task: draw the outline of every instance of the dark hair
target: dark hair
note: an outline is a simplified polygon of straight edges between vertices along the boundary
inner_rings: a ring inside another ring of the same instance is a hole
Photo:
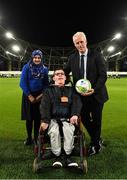
[[[55,74],[56,71],[58,70],[62,70],[64,73],[64,69],[61,67],[57,67],[53,72],[53,74],[50,79],[50,84],[54,84],[54,82],[53,78]]]
[[[58,67],[54,70],[52,78],[54,76],[56,71],[59,70],[61,70],[65,73],[63,68],[62,67]]]

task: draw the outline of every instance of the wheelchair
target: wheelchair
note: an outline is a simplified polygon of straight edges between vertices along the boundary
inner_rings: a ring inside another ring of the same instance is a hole
[[[36,147],[35,150],[35,158],[33,164],[33,171],[34,173],[43,172],[44,167],[45,169],[44,161],[47,160],[51,160],[53,157],[53,155],[51,151],[50,142],[49,136],[48,136],[46,131],[42,132],[43,131],[39,131],[39,134]],[[74,137],[74,148],[72,153],[72,157],[78,157],[79,161],[78,163],[78,167],[74,167],[74,168],[78,168],[82,173],[86,174],[88,170],[87,161],[87,151],[85,139],[85,131],[84,133],[82,122],[81,124],[81,119],[79,119],[78,126],[76,126]],[[69,167],[68,167],[69,169],[71,168]],[[63,138],[62,136],[61,138]]]

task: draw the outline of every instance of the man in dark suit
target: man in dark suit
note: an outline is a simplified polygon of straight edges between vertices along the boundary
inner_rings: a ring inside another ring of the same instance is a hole
[[[90,146],[88,150],[88,155],[93,155],[99,152],[100,152],[102,145],[101,132],[102,112],[104,104],[108,99],[108,95],[105,84],[107,79],[106,65],[101,53],[87,48],[87,40],[85,34],[82,32],[77,32],[77,33],[73,35],[73,39],[74,47],[75,45],[77,51],[69,57],[68,63],[66,65],[64,69],[64,70],[67,76],[71,71],[72,73],[73,81],[75,85],[78,80],[83,78],[88,79],[91,83],[92,87],[87,93],[81,94],[81,98],[83,103],[83,106],[81,115],[82,121],[90,136],[91,140]]]

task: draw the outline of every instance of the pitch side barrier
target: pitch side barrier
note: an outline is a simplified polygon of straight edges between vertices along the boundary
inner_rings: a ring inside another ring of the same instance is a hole
[[[0,77],[12,78],[15,77],[20,77],[21,73],[21,71],[0,71]]]
[[[111,71],[107,72],[108,79],[109,78],[118,78],[127,77],[127,72],[122,72],[114,71]]]
[[[15,77],[20,77],[21,73],[21,71],[0,71],[0,77],[4,77],[8,78]],[[122,72],[114,71],[111,71],[107,72],[108,79],[109,78],[114,78],[127,77],[127,72]],[[53,76],[53,71],[49,71],[49,76],[51,79],[52,74]],[[70,77],[72,75],[70,72]]]

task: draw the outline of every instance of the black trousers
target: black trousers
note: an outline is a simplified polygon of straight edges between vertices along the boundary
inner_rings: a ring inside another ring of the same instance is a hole
[[[101,135],[102,118],[102,114],[103,106],[104,104],[99,103],[95,98],[94,96],[90,96],[88,97],[83,97],[82,99],[83,105],[81,115],[82,122],[84,125],[91,139],[91,145],[93,145],[97,146],[99,143],[99,142]]]
[[[29,101],[27,96],[23,93],[22,100],[21,114],[21,118],[22,120],[26,120],[26,125],[27,135],[30,140],[32,137],[32,130],[34,126],[34,137],[35,141],[37,140],[40,126],[41,115],[40,114],[40,102],[35,103],[33,104]],[[35,97],[37,97],[41,92],[39,91],[38,92],[30,93]]]
[[[30,110],[31,112],[30,111],[31,117],[32,118],[28,120],[27,118],[26,122],[26,126],[28,138],[31,139],[32,137],[32,130],[34,126],[34,138],[35,142],[37,141],[40,125],[40,118],[41,120],[39,108],[40,103],[34,103],[36,104],[31,104]]]

